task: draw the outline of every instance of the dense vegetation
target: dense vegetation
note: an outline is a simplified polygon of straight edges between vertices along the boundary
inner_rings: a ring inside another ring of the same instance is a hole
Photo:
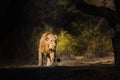
[[[87,57],[94,56],[101,57],[113,54],[112,47],[111,39],[109,31],[109,26],[108,26],[106,21],[102,18],[85,14],[86,13],[83,13],[77,9],[75,4],[72,1],[68,0],[54,0],[50,1],[46,0],[43,0],[40,2],[36,1],[35,0],[33,5],[33,3],[26,6],[28,8],[24,9],[29,12],[26,12],[26,16],[30,17],[31,18],[28,26],[29,26],[27,30],[29,30],[30,29],[29,27],[31,26],[31,30],[32,30],[29,34],[31,35],[28,41],[26,38],[27,42],[29,41],[28,45],[29,49],[27,50],[31,50],[30,52],[34,54],[37,53],[38,53],[38,48],[40,36],[45,32],[47,31],[54,32],[58,35],[58,40],[57,53],[60,54],[79,55],[83,55]],[[95,3],[94,1],[92,2],[91,0],[91,3]],[[29,6],[30,5],[31,5],[33,6]],[[113,9],[113,4],[112,7]],[[108,5],[107,7],[109,7]],[[32,9],[30,8],[32,7]],[[25,31],[24,33],[26,33]]]
[[[8,7],[10,8],[5,7],[6,11],[4,13],[8,12],[6,13],[8,14],[1,14],[7,17],[4,19],[8,19],[8,24],[3,24],[7,26],[8,26],[7,35],[11,35],[5,37],[4,43],[2,46],[8,54],[0,54],[2,56],[7,59],[6,55],[9,57],[8,61],[12,61],[8,63],[11,63],[17,61],[21,63],[21,62],[28,63],[36,63],[37,59],[39,42],[40,39],[42,34],[47,31],[53,32],[57,34],[58,36],[58,40],[57,53],[59,54],[78,55],[82,55],[87,57],[94,56],[101,57],[113,54],[112,48],[111,37],[109,31],[109,27],[105,19],[96,16],[88,15],[80,11],[76,6],[75,2],[80,1],[78,0],[49,0],[30,0],[25,2],[25,4],[23,0],[17,2],[17,1],[14,2],[14,6],[10,0],[7,2],[9,3]],[[114,9],[114,6],[112,0],[85,0],[87,3],[98,6],[104,6],[108,8]],[[12,30],[11,26],[15,26]],[[16,11],[17,7],[19,9]],[[10,20],[13,18],[15,20]],[[6,47],[7,48],[9,49],[7,51]],[[18,7],[21,6],[23,7]]]

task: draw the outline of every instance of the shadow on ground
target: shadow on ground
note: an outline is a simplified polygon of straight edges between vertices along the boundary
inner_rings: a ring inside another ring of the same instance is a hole
[[[114,65],[108,64],[104,65],[94,66],[95,65],[89,66],[75,66],[77,67],[69,66],[63,66],[47,67],[42,67],[40,68],[41,67],[27,68],[22,68],[6,69],[0,69],[0,80],[120,80],[120,74],[119,76],[120,71],[115,69]]]

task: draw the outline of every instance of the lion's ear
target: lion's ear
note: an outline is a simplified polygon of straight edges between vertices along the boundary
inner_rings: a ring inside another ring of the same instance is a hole
[[[57,35],[54,35],[57,41],[58,38]]]

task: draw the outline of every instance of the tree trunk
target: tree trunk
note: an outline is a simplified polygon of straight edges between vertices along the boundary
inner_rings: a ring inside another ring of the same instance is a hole
[[[120,26],[119,25],[115,25],[115,29],[111,31],[112,33],[112,40],[113,48],[114,52],[115,64],[117,68],[120,68]]]
[[[112,15],[108,16],[106,18],[107,19],[109,27],[110,26],[111,37],[112,37],[112,45],[113,45],[113,50],[114,50],[114,59],[115,59],[115,65],[119,69],[120,68],[120,12],[118,11],[118,9],[116,9],[116,11],[114,12],[114,14],[112,14]],[[117,0],[116,0],[117,1]],[[117,8],[118,8],[118,7]],[[109,14],[108,15],[109,15]]]
[[[115,63],[116,67],[119,67],[120,69],[120,34],[118,35],[119,34],[114,35],[117,37],[112,38],[113,47],[114,53]]]
[[[113,31],[114,32],[113,35],[112,40],[114,52],[115,64],[118,69],[120,69],[120,0],[114,0],[116,10],[115,13],[115,20],[111,20],[114,22],[116,22],[116,24]]]

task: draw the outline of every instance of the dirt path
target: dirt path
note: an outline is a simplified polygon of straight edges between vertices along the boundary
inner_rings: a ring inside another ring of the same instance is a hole
[[[120,80],[120,70],[116,70],[115,66],[113,65],[115,64],[110,64],[112,62],[110,62],[111,58],[107,59],[106,58],[104,59],[99,59],[99,61],[98,61],[95,59],[94,59],[90,61],[88,60],[90,59],[85,59],[82,61],[81,59],[80,61],[76,60],[73,60],[69,61],[71,60],[66,61],[68,60],[62,61],[61,63],[57,63],[59,64],[58,66],[50,67],[39,67],[35,66],[29,67],[24,67],[23,69],[23,67],[2,69],[0,69],[0,80]],[[109,63],[109,64],[102,64],[104,63]]]
[[[80,60],[79,59],[73,60],[62,60],[62,62],[58,63],[58,66],[50,67],[37,67],[37,65],[29,66],[25,65],[27,66],[21,67],[20,66],[17,68],[12,68],[0,69],[0,80],[120,80],[120,70],[116,70],[114,64],[111,63],[113,63],[113,59],[111,58],[107,58],[91,59],[91,60],[87,58],[88,59]]]
[[[100,58],[83,58],[81,59],[77,57],[77,59],[64,59],[60,61],[62,62],[58,63],[58,65],[63,66],[86,66],[95,65],[108,64],[114,64],[114,57],[112,56],[108,57]]]
[[[0,80],[119,80],[120,78],[118,73],[120,72],[120,71],[117,72],[113,65],[108,64],[106,65],[102,65],[101,67],[99,66],[81,66],[77,67],[76,65],[76,67],[70,66],[63,66],[49,67],[37,68],[39,67],[33,68],[22,68],[6,69],[0,69]]]
[[[93,65],[96,66],[94,65],[108,64],[114,64],[114,57],[110,56],[111,57],[99,58],[82,58],[78,56],[76,56],[78,57],[73,59],[69,58],[65,59],[61,59],[61,62],[57,62],[57,66],[89,66]],[[12,65],[6,65],[8,66],[4,65],[1,66],[0,64],[0,68],[6,68],[4,69],[8,68],[6,69],[13,68],[26,68],[30,67],[30,68],[34,67],[38,67],[37,63],[36,65],[27,65],[29,64],[21,65],[14,65],[10,64]]]

